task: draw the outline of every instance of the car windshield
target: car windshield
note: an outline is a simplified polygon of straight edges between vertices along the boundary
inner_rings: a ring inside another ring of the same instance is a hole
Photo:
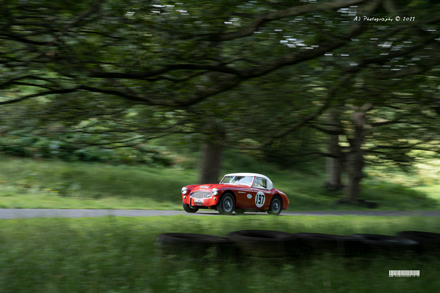
[[[236,184],[251,185],[253,181],[253,176],[225,176],[220,183],[223,184]]]

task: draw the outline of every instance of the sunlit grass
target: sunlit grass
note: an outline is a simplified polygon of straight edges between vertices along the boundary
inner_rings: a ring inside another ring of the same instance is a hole
[[[432,186],[428,186],[414,187],[413,189],[426,194],[431,198],[435,199],[440,202],[440,185],[430,185]]]
[[[182,186],[197,183],[197,170],[193,169],[188,170],[176,168],[156,168],[143,166],[111,165],[99,163],[90,163],[51,161],[36,161],[29,159],[19,159],[2,157],[0,168],[0,207],[5,208],[94,208],[117,209],[169,209],[182,210],[180,190]],[[346,210],[363,209],[357,206],[336,205],[335,201],[344,197],[343,191],[329,192],[323,188],[324,176],[319,172],[310,172],[306,173],[292,170],[280,170],[270,165],[262,163],[241,154],[232,153],[227,154],[222,174],[232,172],[255,172],[268,175],[274,183],[275,187],[285,192],[290,200],[289,210]],[[379,209],[390,210],[428,210],[439,209],[440,197],[433,187],[418,189],[387,182],[372,177],[364,180],[361,197],[379,203]]]
[[[157,201],[151,198],[145,198],[135,197],[131,198],[114,196],[104,197],[97,199],[91,198],[69,197],[62,197],[54,195],[40,194],[16,194],[12,196],[3,196],[0,192],[0,208],[32,208],[36,209],[41,208],[52,209],[52,208],[75,209],[146,209],[169,210],[181,210],[182,208],[181,204],[179,204],[167,201]]]

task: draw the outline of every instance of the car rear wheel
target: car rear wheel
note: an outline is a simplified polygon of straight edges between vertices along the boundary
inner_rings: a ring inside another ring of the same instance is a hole
[[[220,200],[219,204],[217,205],[217,209],[220,214],[231,215],[235,208],[235,200],[232,194],[228,193],[225,193]]]
[[[277,195],[275,196],[274,196],[271,202],[270,207],[268,211],[269,214],[275,215],[279,215],[282,209],[282,202],[281,198]]]
[[[186,212],[189,213],[196,213],[198,210],[198,208],[192,207],[190,205],[183,203],[183,207]]]

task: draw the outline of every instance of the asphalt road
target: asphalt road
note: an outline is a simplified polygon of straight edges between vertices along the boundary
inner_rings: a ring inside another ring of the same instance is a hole
[[[118,216],[129,217],[167,216],[180,215],[213,216],[221,216],[215,211],[200,211],[194,214],[189,214],[183,211],[151,210],[116,210],[94,209],[0,209],[0,219],[42,218],[69,218],[92,217]],[[289,212],[283,211],[279,216],[341,216],[345,215],[364,216],[406,216],[440,217],[440,211],[375,211],[331,211]],[[269,216],[264,213],[247,213],[239,216],[244,216],[252,214],[258,214],[262,216]]]

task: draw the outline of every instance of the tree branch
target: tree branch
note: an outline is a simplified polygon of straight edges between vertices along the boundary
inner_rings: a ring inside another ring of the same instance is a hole
[[[74,92],[78,90],[79,89],[77,86],[76,88],[68,89],[50,90],[51,91],[39,92],[41,93],[27,95],[20,98],[9,100],[4,101],[0,101],[0,105],[3,105],[17,103],[26,100],[36,97],[48,95],[59,94],[65,94]]]
[[[341,1],[333,1],[316,4],[310,4],[292,7],[287,9],[256,15],[253,16],[254,20],[252,23],[233,32],[213,34],[209,34],[201,35],[202,38],[211,41],[218,42],[227,41],[252,35],[262,25],[267,22],[278,20],[283,18],[292,17],[308,13],[321,11],[326,10],[331,10],[364,3],[368,0],[343,0]]]

